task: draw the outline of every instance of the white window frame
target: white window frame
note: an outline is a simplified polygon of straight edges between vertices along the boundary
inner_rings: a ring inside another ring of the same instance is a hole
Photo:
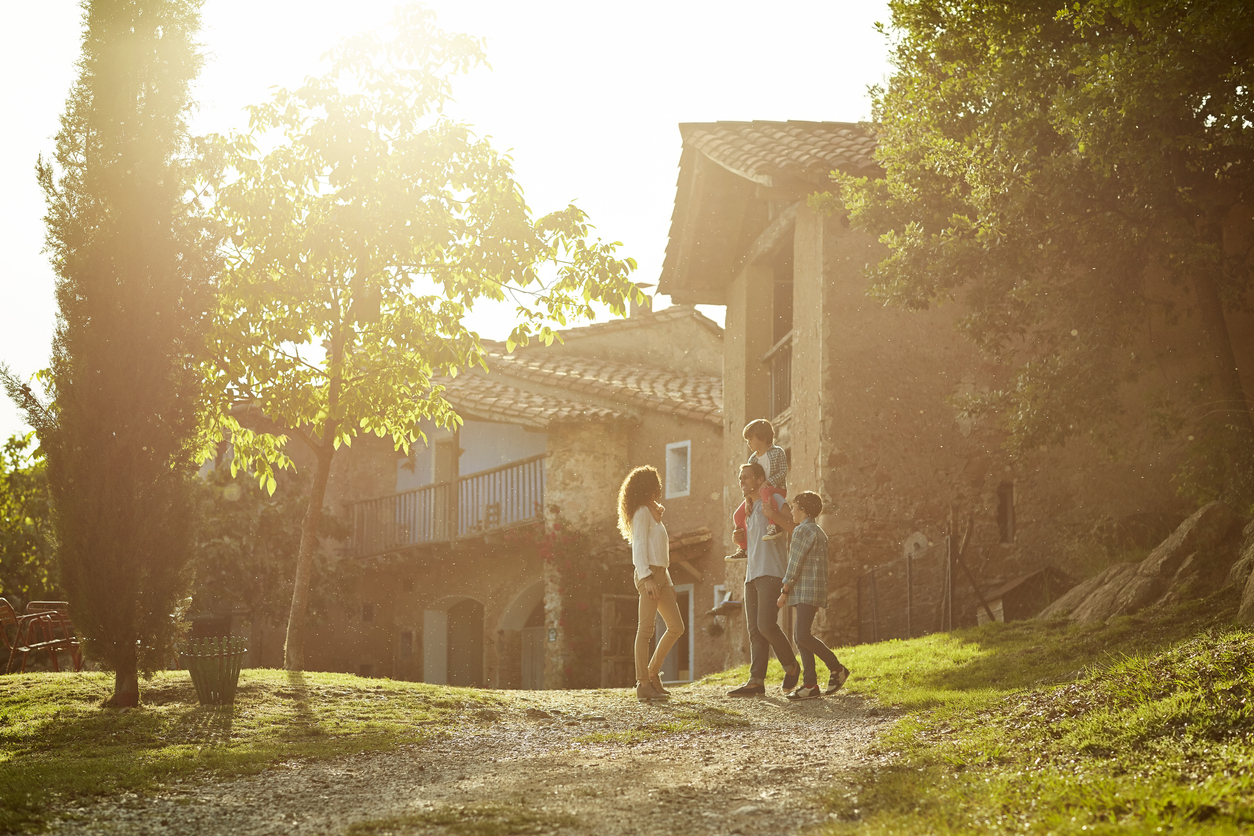
[[[685,497],[690,496],[692,484],[692,469],[691,440],[684,441],[667,444],[665,450],[665,463],[666,467],[665,480],[665,495],[666,499]],[[676,451],[683,450],[686,463],[685,469],[686,481],[682,490],[675,489],[671,472],[671,461],[672,451]]]

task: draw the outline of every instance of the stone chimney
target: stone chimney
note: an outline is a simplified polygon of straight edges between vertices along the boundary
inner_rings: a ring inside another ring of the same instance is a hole
[[[643,313],[652,313],[652,297],[647,295],[643,304],[638,304],[634,299],[629,300],[628,313],[628,317],[636,317]],[[647,294],[649,289],[656,285],[648,284],[638,283],[635,285]]]

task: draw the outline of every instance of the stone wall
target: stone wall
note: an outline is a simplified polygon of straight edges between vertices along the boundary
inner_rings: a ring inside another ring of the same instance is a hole
[[[557,641],[546,643],[545,682],[548,688],[566,688],[587,672],[591,662],[581,645],[588,637],[576,635],[570,628],[577,622],[600,637],[601,565],[592,555],[619,537],[615,528],[618,486],[629,467],[629,439],[634,428],[621,422],[576,422],[551,425],[549,435],[549,457],[546,463],[546,501],[549,526],[559,522],[580,533],[584,552],[570,557],[571,565],[548,559],[544,569],[546,625],[557,630]],[[581,603],[595,610],[592,614],[578,608]],[[598,678],[600,665],[598,656],[595,667]]]
[[[818,490],[828,506],[819,520],[831,538],[831,604],[817,626],[821,634],[838,643],[857,640],[856,579],[874,567],[899,559],[906,539],[919,531],[930,543],[961,534],[969,517],[975,526],[965,559],[982,583],[1061,558],[1060,531],[1082,531],[1101,520],[1122,521],[1157,515],[1182,519],[1186,510],[1173,494],[1170,476],[1179,460],[1159,440],[1151,438],[1136,406],[1145,402],[1145,387],[1129,392],[1129,439],[1117,458],[1083,441],[1014,461],[1002,446],[1003,437],[995,427],[961,419],[952,401],[999,384],[1004,371],[987,362],[954,327],[961,308],[948,304],[921,314],[892,308],[866,296],[865,268],[883,255],[877,243],[849,229],[837,218],[825,219],[801,206],[793,233],[793,297],[792,398],[780,428],[780,442],[791,452],[789,491]],[[740,430],[748,419],[765,415],[770,376],[760,358],[771,345],[771,269],[750,263],[729,285],[725,350],[725,469],[730,476],[746,455]],[[1196,357],[1175,366],[1165,357],[1164,372],[1182,378],[1197,372]],[[999,523],[999,506],[1012,497],[1013,532]],[[729,642],[728,664],[744,660],[735,640]],[[740,502],[731,491],[724,502],[726,515]],[[732,545],[724,527],[724,547]]]
[[[443,611],[468,598],[483,605],[484,686],[488,687],[518,687],[517,628],[509,629],[507,614],[520,593],[542,576],[542,561],[527,537],[465,543],[453,548],[429,549],[407,558],[397,557],[364,561],[339,576],[339,582],[347,584],[352,607],[332,614],[323,624],[313,625],[306,655],[309,669],[358,673],[368,669],[372,675],[423,681],[424,612]],[[401,655],[401,633],[411,634],[410,656]],[[363,607],[372,606],[371,621],[363,620]],[[507,633],[511,639],[498,649],[498,644]]]

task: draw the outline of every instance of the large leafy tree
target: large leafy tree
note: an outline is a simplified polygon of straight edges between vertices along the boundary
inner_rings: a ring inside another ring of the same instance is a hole
[[[0,447],[0,594],[20,601],[46,600],[55,594],[56,584],[53,562],[53,541],[51,515],[45,464],[41,450],[32,450],[34,434],[14,435]]]
[[[292,594],[285,653],[286,668],[302,669],[311,566],[329,473],[337,450],[363,431],[388,437],[402,450],[419,438],[422,419],[446,426],[457,420],[436,379],[484,362],[477,336],[463,325],[463,316],[479,300],[515,299],[519,321],[510,341],[553,337],[548,323],[591,314],[594,301],[622,314],[634,262],[615,257],[616,245],[590,240],[586,217],[575,206],[534,219],[508,160],[465,126],[442,116],[452,78],[484,60],[479,42],[439,30],[430,11],[414,5],[400,11],[389,33],[352,38],[328,54],[329,70],[296,90],[278,89],[270,102],[251,109],[251,130],[246,134],[208,137],[206,146],[211,196],[228,238],[214,341],[215,361],[206,368],[218,409],[218,431],[235,445],[234,466],[248,468],[272,486],[274,464],[285,464],[284,437],[259,433],[257,424],[241,425],[238,411],[245,402],[306,445],[315,461]]]
[[[1188,385],[1159,388],[1155,409],[1167,431],[1197,439],[1185,481],[1194,493],[1251,501],[1251,405],[1239,378],[1225,312],[1245,310],[1251,275],[1251,208],[1254,204],[1254,12],[1240,0],[1051,0],[952,0],[893,0],[890,34],[895,73],[875,94],[874,117],[884,178],[841,180],[841,196],[854,224],[881,236],[888,254],[872,271],[873,294],[913,310],[959,298],[967,308],[961,326],[977,345],[1011,369],[1007,384],[968,406],[998,415],[1017,449],[1034,449],[1086,433],[1112,440],[1129,383],[1174,339],[1200,348],[1205,365]]]
[[[139,674],[165,661],[174,632],[171,614],[186,588],[185,568],[193,538],[192,491],[200,384],[197,366],[212,263],[192,197],[195,167],[185,126],[190,84],[202,63],[194,41],[199,21],[197,0],[86,0],[80,74],[70,94],[57,139],[55,162],[39,162],[38,177],[47,199],[47,245],[56,274],[58,317],[47,384],[52,401],[42,407],[22,382],[6,375],[7,390],[25,407],[45,452],[58,550],[59,581],[89,654],[115,671],[114,705],[136,705]]]

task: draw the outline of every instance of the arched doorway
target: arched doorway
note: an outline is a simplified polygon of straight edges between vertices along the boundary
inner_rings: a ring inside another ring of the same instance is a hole
[[[536,578],[517,594],[503,613],[498,627],[501,676],[502,687],[539,690],[544,688],[544,661],[547,637],[545,622],[543,578]]]
[[[449,599],[442,608],[425,610],[423,621],[423,681],[428,683],[480,687],[485,686],[484,665],[484,608],[482,603],[470,598]]]
[[[484,687],[484,643],[483,622],[484,606],[477,601],[467,598],[451,606],[448,611],[447,668],[449,686]]]
[[[542,600],[535,605],[530,616],[521,631],[521,688],[525,690],[540,690],[544,688],[544,666],[546,633],[544,604]]]

